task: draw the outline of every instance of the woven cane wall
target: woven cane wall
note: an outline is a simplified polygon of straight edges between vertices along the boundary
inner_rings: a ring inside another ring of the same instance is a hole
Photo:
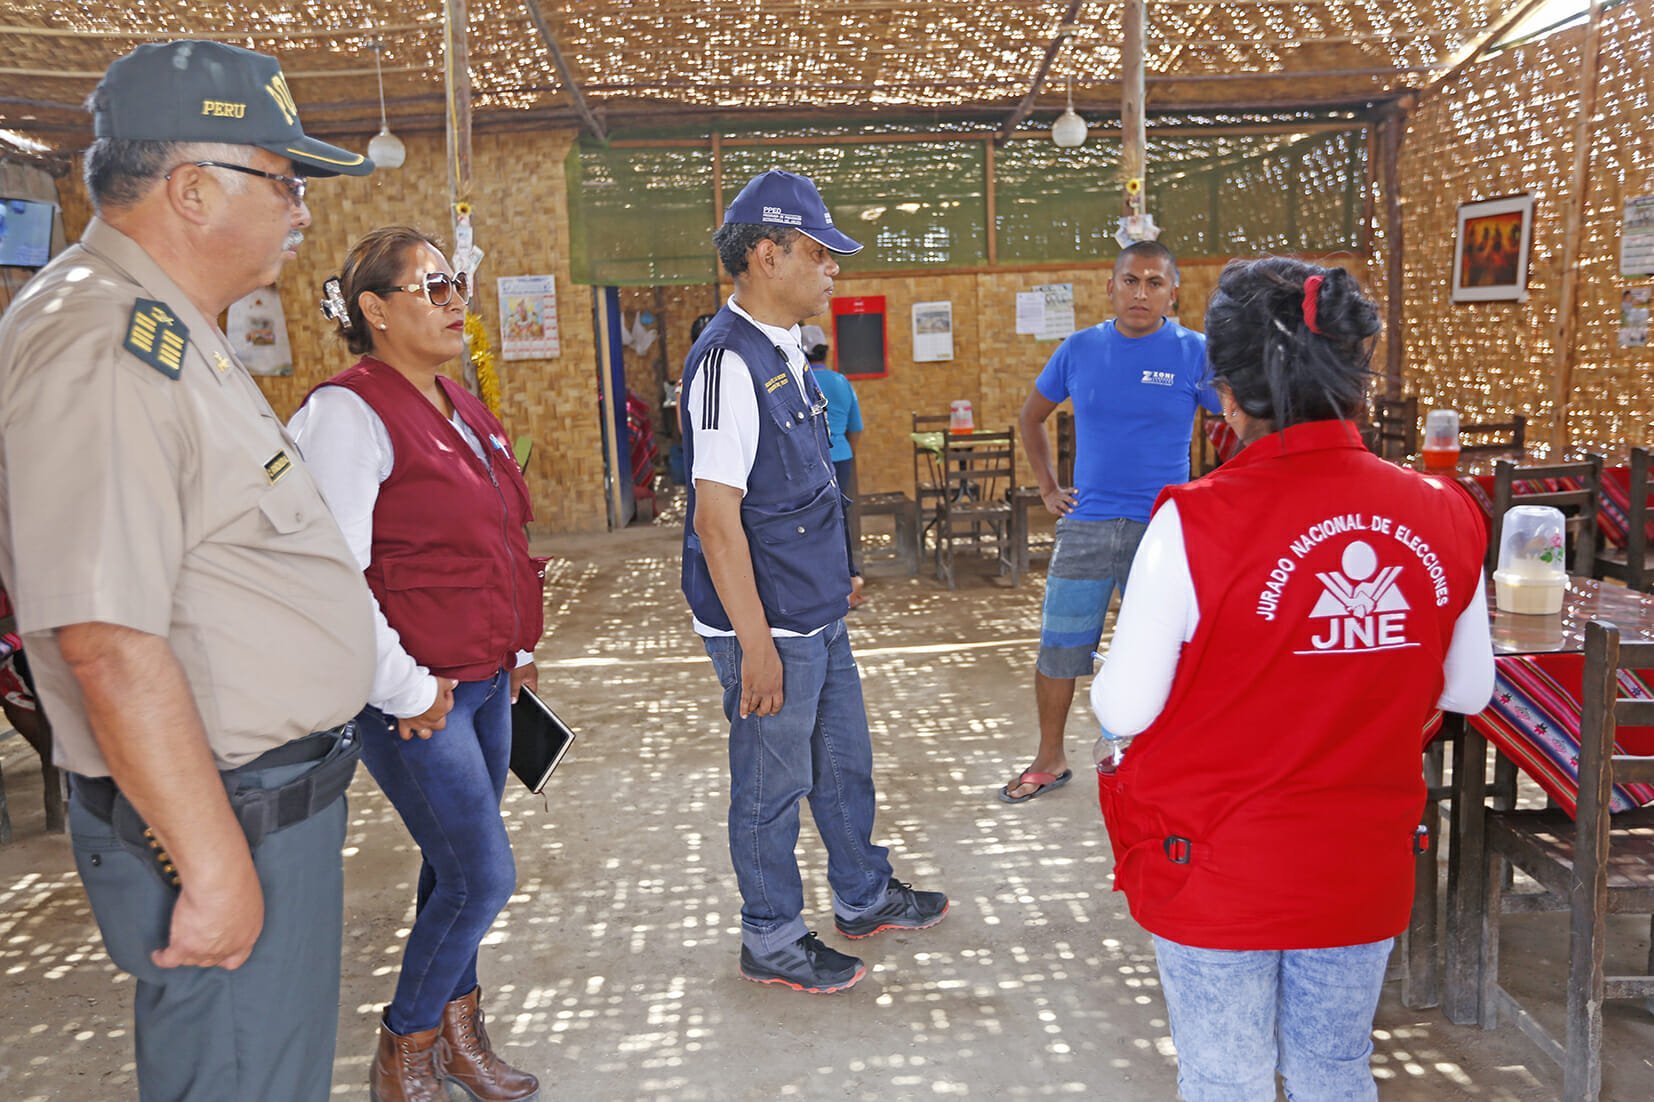
[[[529,434],[536,443],[527,474],[534,505],[536,531],[602,530],[606,525],[602,449],[596,392],[596,355],[591,319],[591,290],[569,281],[567,208],[564,173],[526,171],[524,165],[562,165],[572,133],[477,135],[473,150],[475,242],[486,254],[472,310],[482,316],[495,354],[501,387],[501,419],[510,437]],[[294,358],[294,375],[258,379],[277,414],[288,418],[311,389],[353,361],[318,310],[320,282],[338,270],[351,243],[376,226],[407,222],[452,243],[442,136],[424,134],[408,136],[405,166],[359,179],[344,177],[316,180],[307,197],[313,218],[297,260],[287,265],[279,282]],[[503,275],[556,275],[562,354],[554,360],[499,361],[500,341],[496,278]],[[58,182],[67,227],[77,239],[89,214],[77,169]],[[366,135],[341,141],[348,148],[365,148]],[[462,366],[456,360],[447,373],[461,378]]]
[[[1528,438],[1543,446],[1551,437],[1555,414],[1555,342],[1560,296],[1565,200],[1569,198],[1584,29],[1578,28],[1493,56],[1422,102],[1411,119],[1401,158],[1405,267],[1406,389],[1419,395],[1422,407],[1453,406],[1471,420],[1525,413],[1530,419]],[[1620,222],[1625,198],[1654,193],[1654,143],[1648,134],[1649,54],[1654,45],[1654,0],[1630,0],[1603,15],[1599,100],[1591,134],[1590,176],[1582,232],[1579,320],[1568,431],[1569,444],[1622,455],[1627,446],[1654,440],[1654,389],[1649,386],[1650,350],[1617,348],[1619,293],[1630,284],[1618,276]],[[1527,302],[1451,303],[1450,296],[1458,204],[1522,192],[1536,197]],[[1383,271],[1385,245],[1379,233],[1373,271]]]

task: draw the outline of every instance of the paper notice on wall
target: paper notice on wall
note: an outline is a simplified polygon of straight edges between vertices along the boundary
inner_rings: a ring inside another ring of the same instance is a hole
[[[1654,196],[1645,196],[1626,199],[1622,230],[1620,272],[1623,277],[1636,278],[1654,274]]]
[[[1041,324],[1034,334],[1038,340],[1061,340],[1075,331],[1075,319],[1073,283],[1041,285],[1033,290],[1042,297],[1042,315]]]
[[[267,286],[256,290],[231,304],[228,311],[226,331],[233,352],[250,374],[265,376],[287,376],[293,373],[291,349],[281,300],[275,287]]]
[[[502,277],[497,281],[501,314],[502,359],[506,361],[560,357],[560,345],[554,276],[534,276]]]
[[[1042,292],[1037,290],[1030,292],[1017,292],[1016,297],[1016,320],[1015,333],[1023,335],[1033,335],[1039,333],[1044,324],[1044,308],[1045,298]]]
[[[915,303],[912,307],[913,357],[915,362],[934,362],[954,359],[951,301]]]
[[[1622,294],[1620,327],[1618,337],[1619,348],[1641,348],[1647,346],[1649,326],[1651,298],[1654,298],[1654,289],[1647,287],[1626,289]]]

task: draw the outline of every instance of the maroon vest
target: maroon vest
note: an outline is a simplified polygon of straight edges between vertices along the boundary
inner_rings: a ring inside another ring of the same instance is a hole
[[[1135,739],[1114,779],[1101,777],[1102,800],[1116,859],[1115,882],[1144,928],[1176,942],[1212,949],[1307,949],[1373,942],[1394,935],[1407,924],[1413,886],[1414,836],[1425,794],[1421,773],[1422,732],[1443,687],[1443,662],[1459,614],[1485,600],[1477,584],[1486,536],[1478,508],[1459,487],[1390,465],[1366,452],[1352,423],[1331,421],[1298,425],[1265,437],[1200,481],[1166,489],[1161,500],[1176,500],[1200,617],[1195,634],[1182,650],[1169,697],[1159,717]]]
[[[534,651],[543,629],[542,566],[529,555],[524,525],[532,516],[527,488],[497,420],[481,401],[446,377],[437,380],[460,417],[482,442],[489,461],[480,461],[455,427],[396,369],[365,355],[357,364],[323,384],[345,387],[366,401],[385,425],[394,453],[393,471],[380,487],[374,510],[371,558],[364,577],[406,651],[434,674],[462,681],[479,680],[516,665],[516,651]]]

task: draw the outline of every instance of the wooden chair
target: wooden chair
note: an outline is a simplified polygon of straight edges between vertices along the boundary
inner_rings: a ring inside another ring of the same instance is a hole
[[[923,414],[911,412],[911,422],[913,435],[914,499],[918,517],[918,549],[921,554],[925,551],[926,538],[937,530],[940,519],[940,505],[946,490],[939,469],[940,449],[927,447],[918,441],[919,434],[940,434],[944,440],[948,434],[951,418],[951,414]]]
[[[1371,423],[1362,433],[1370,451],[1382,458],[1394,461],[1407,461],[1418,453],[1419,408],[1417,396],[1397,399],[1376,396],[1370,403]]]
[[[857,542],[864,566],[870,561],[893,560],[901,562],[909,575],[917,574],[919,558],[918,510],[915,503],[904,491],[861,494],[856,500],[862,518],[889,516],[893,521],[892,543],[888,551],[882,549],[869,553],[862,544]]]
[[[956,586],[955,543],[966,540],[979,547],[985,538],[992,538],[998,566],[1011,572],[1013,586],[1020,582],[1020,569],[1012,540],[1013,514],[1009,495],[1014,479],[1015,444],[1013,428],[997,432],[977,432],[967,435],[945,435],[941,463],[945,489],[938,528],[938,573],[951,589]]]
[[[1495,463],[1493,506],[1486,566],[1490,575],[1497,563],[1505,513],[1515,505],[1555,506],[1565,512],[1570,535],[1568,556],[1574,574],[1591,574],[1597,565],[1597,514],[1601,500],[1602,456],[1588,454],[1583,460],[1555,463],[1520,465],[1511,460],[1500,460]],[[1553,487],[1541,491],[1538,486]]]
[[[1507,421],[1468,423],[1461,424],[1459,432],[1461,456],[1490,455],[1513,453],[1520,456],[1525,450],[1526,416],[1516,415]]]
[[[1028,572],[1031,559],[1036,552],[1032,545],[1030,517],[1043,507],[1043,500],[1037,485],[1016,486],[1011,492],[1011,502],[1013,514],[1013,539],[1018,574]],[[1060,486],[1072,487],[1075,458],[1075,431],[1072,413],[1060,409],[1056,414],[1056,475]],[[1037,551],[1042,557],[1047,557],[1054,551],[1055,535],[1047,544],[1043,544]]]
[[[1563,1068],[1563,1102],[1593,1102],[1601,1096],[1602,1005],[1605,999],[1654,998],[1654,975],[1606,976],[1604,966],[1607,914],[1654,914],[1654,807],[1609,814],[1614,784],[1654,783],[1654,757],[1631,757],[1615,753],[1616,725],[1654,725],[1654,701],[1619,697],[1617,670],[1654,667],[1654,643],[1622,643],[1616,628],[1594,620],[1586,626],[1584,680],[1581,699],[1578,810],[1572,823],[1563,809],[1487,811],[1484,870],[1486,897],[1482,943],[1482,1027],[1491,1030],[1505,1014]],[[1498,983],[1500,914],[1558,911],[1570,913],[1565,1039],[1560,1043]],[[1504,867],[1506,861],[1530,875],[1540,887],[1537,891],[1505,892]]]
[[[1645,592],[1654,592],[1654,563],[1651,559],[1647,536],[1649,517],[1650,468],[1651,454],[1649,447],[1636,447],[1631,450],[1629,468],[1629,494],[1626,508],[1627,540],[1625,548],[1605,546],[1597,552],[1595,577],[1622,579],[1629,588]]]

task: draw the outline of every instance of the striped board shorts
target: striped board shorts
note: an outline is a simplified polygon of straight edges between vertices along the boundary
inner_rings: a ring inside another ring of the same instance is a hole
[[[1066,517],[1057,521],[1055,548],[1048,572],[1042,613],[1041,640],[1036,669],[1049,678],[1070,679],[1094,673],[1093,655],[1099,644],[1106,614],[1116,589],[1123,595],[1135,553],[1147,526],[1144,522],[1122,518],[1093,521],[1074,520]]]

